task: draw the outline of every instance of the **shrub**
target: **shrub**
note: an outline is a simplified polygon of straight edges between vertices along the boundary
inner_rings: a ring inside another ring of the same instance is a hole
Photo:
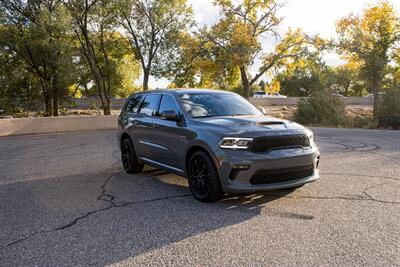
[[[348,126],[354,128],[365,128],[372,129],[377,128],[377,121],[373,119],[372,114],[370,115],[360,115],[353,117],[348,118]]]
[[[338,97],[333,95],[329,92],[319,92],[306,99],[301,99],[299,103],[298,108],[295,114],[295,120],[300,123],[305,124],[315,125],[330,126],[343,126],[346,122],[345,110],[345,106],[342,100]]]
[[[400,116],[400,88],[392,88],[394,89],[389,89],[383,97],[382,97],[379,108],[379,115],[382,116]]]

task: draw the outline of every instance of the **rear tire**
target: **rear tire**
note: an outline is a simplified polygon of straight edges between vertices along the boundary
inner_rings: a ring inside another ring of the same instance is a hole
[[[206,153],[202,151],[198,151],[193,154],[190,159],[188,165],[188,177],[189,187],[194,197],[198,200],[204,202],[211,202],[216,201],[223,197],[224,193],[221,186],[219,176],[213,161],[210,156]]]
[[[125,171],[126,172],[130,174],[140,173],[143,169],[144,168],[144,164],[139,163],[137,159],[135,150],[131,141],[129,138],[126,138],[122,141],[121,146],[121,152],[122,164]]]

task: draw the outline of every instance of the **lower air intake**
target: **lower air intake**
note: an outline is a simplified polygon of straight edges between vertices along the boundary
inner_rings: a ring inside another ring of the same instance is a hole
[[[314,170],[313,164],[299,167],[281,169],[269,170],[262,170],[255,173],[250,180],[250,183],[254,185],[261,184],[266,184],[284,182],[305,178],[313,175]]]

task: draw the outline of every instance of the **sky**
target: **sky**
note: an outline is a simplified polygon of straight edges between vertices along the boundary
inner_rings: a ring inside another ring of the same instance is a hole
[[[281,9],[279,15],[284,18],[279,30],[282,34],[289,28],[301,28],[306,33],[310,35],[318,34],[322,37],[336,37],[335,22],[341,18],[346,16],[351,13],[360,14],[364,8],[379,2],[379,0],[286,0],[286,4]],[[192,5],[195,19],[199,25],[211,25],[217,21],[219,17],[219,11],[217,7],[213,6],[212,0],[188,0],[188,4]],[[325,62],[329,65],[335,66],[343,63],[337,54],[326,54],[324,57]],[[155,80],[153,77],[150,81],[150,87],[165,87],[168,83],[167,79]],[[398,13],[400,13],[400,0],[390,0],[391,4],[394,6]],[[264,44],[266,49],[272,49],[273,41]]]

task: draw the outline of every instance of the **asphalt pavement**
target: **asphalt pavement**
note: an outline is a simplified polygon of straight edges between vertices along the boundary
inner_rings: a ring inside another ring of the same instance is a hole
[[[149,167],[140,175],[127,175],[122,169],[115,131],[106,131],[7,137],[0,138],[0,266],[102,266],[106,265],[125,266],[222,266],[343,265],[400,266],[400,131],[391,131],[348,129],[314,129],[317,142],[321,149],[320,180],[296,190],[285,190],[243,195],[232,195],[216,203],[200,203],[191,196],[185,179]]]

